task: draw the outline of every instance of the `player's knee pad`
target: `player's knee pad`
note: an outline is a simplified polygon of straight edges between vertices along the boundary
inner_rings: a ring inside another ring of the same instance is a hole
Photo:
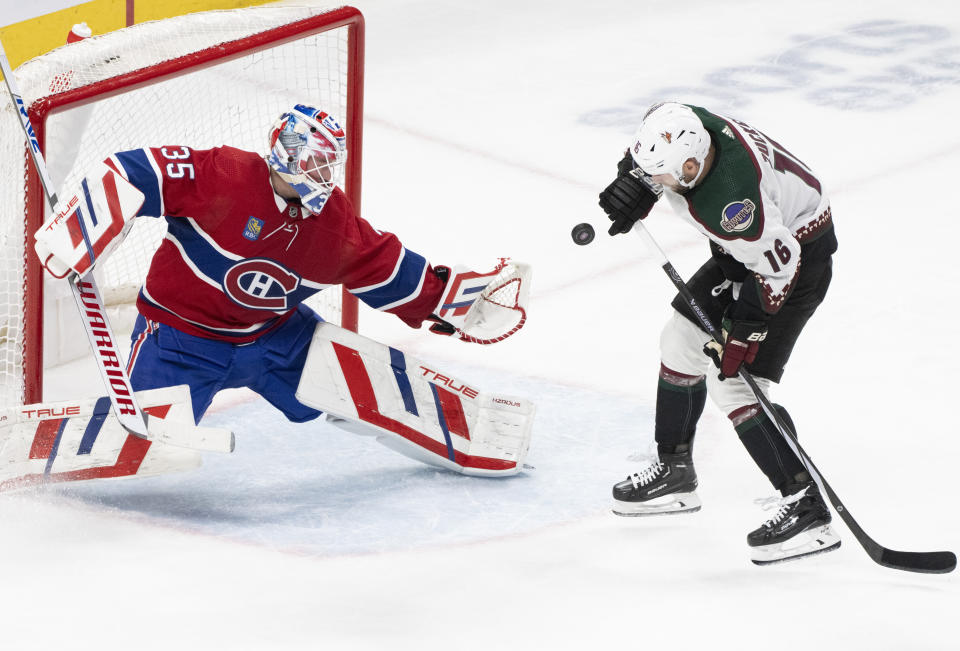
[[[663,365],[671,371],[690,376],[697,376],[704,375],[712,364],[710,360],[703,352],[703,345],[712,338],[678,312],[674,311],[661,332],[660,343],[661,360]]]
[[[758,401],[756,396],[751,389],[739,376],[720,380],[717,372],[708,372],[707,377],[707,390],[712,400],[721,411],[729,417],[739,410],[750,405],[755,405]],[[771,385],[770,380],[758,377],[754,377],[757,385],[763,393],[767,394]]]

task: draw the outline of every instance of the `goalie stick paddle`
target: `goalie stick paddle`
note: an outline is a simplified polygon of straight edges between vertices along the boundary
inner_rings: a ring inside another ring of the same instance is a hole
[[[956,555],[949,551],[923,552],[910,552],[891,550],[874,541],[860,526],[818,470],[810,457],[803,449],[789,426],[776,410],[748,371],[741,367],[739,374],[754,394],[764,411],[773,421],[788,444],[802,461],[813,478],[826,494],[836,511],[871,559],[882,566],[899,570],[923,573],[949,573],[955,569],[957,562]],[[641,221],[637,221],[633,230],[646,241],[650,248],[659,254],[662,268],[709,335],[722,345],[724,338],[698,304],[690,291],[659,245]]]

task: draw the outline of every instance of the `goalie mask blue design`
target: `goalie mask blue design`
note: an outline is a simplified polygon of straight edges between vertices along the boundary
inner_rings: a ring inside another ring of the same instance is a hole
[[[303,204],[311,213],[319,214],[335,187],[342,184],[347,154],[345,132],[334,117],[316,108],[298,104],[292,111],[282,114],[274,124],[269,133],[270,154],[266,159],[271,168],[296,190]]]

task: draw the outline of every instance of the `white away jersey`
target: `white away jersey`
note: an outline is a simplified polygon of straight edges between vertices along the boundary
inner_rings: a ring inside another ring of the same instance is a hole
[[[691,106],[712,136],[716,152],[711,168],[695,187],[682,194],[665,190],[664,194],[676,211],[753,273],[757,282],[763,310],[770,315],[778,311],[794,286],[800,263],[800,244],[824,232],[832,224],[829,203],[820,182],[809,168],[776,142],[748,124]]]

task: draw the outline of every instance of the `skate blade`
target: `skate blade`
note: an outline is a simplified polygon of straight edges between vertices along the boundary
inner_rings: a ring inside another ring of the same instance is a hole
[[[829,524],[815,529],[798,534],[792,539],[778,545],[770,545],[755,548],[751,560],[755,565],[762,566],[777,564],[801,559],[833,551],[839,548],[842,540],[833,532]],[[794,547],[784,549],[781,545],[793,543],[798,537],[806,537],[806,541]]]
[[[658,502],[627,502],[614,500],[613,514],[624,517],[641,517],[663,515],[673,515],[696,512],[701,509],[701,502],[695,493],[683,493],[666,496]]]

